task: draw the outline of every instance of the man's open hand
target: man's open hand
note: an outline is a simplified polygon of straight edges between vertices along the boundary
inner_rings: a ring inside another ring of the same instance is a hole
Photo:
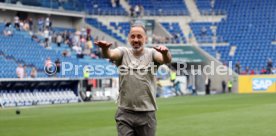
[[[98,41],[94,42],[94,44],[104,49],[108,49],[112,44],[112,43],[104,41]]]
[[[162,54],[167,54],[169,50],[168,49],[166,46],[160,45],[161,46],[157,46],[153,47],[153,48]]]

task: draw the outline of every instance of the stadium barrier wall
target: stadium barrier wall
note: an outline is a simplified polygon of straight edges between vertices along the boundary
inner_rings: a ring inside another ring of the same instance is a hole
[[[58,78],[54,79],[48,78],[41,78],[31,79],[27,78],[25,79],[0,79],[0,86],[1,90],[6,90],[8,91],[13,90],[17,91],[22,90],[22,91],[26,89],[30,90],[31,92],[35,89],[39,89],[46,90],[57,88],[69,88],[74,91],[74,92],[78,97],[79,83],[80,80],[76,79]]]
[[[275,93],[276,91],[276,75],[242,75],[240,76],[239,77],[239,82],[238,93],[244,94],[245,93]]]

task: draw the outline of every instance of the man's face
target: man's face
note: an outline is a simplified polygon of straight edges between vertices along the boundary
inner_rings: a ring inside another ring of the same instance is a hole
[[[146,34],[143,28],[141,27],[132,27],[129,34],[128,38],[129,42],[131,45],[134,51],[140,51],[142,50],[144,45],[146,41]]]

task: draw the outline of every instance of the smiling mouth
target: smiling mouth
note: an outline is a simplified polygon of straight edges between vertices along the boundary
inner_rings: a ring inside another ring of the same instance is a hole
[[[140,45],[134,45],[133,47],[136,49],[140,48]]]
[[[138,43],[134,43],[133,46],[133,48],[137,49],[141,47],[142,46]]]

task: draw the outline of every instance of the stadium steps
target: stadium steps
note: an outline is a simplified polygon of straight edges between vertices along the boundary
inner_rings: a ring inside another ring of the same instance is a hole
[[[93,37],[98,37],[96,36],[100,37],[104,36],[106,41],[112,41],[116,42],[120,45],[125,45],[126,41],[127,42],[124,38],[120,36],[116,33],[110,29],[107,28],[109,27],[105,25],[101,22],[97,20],[99,19],[91,18],[87,18],[86,21],[86,25],[93,31],[95,32],[93,33],[92,34]]]
[[[183,0],[183,1],[187,6],[188,11],[189,11],[190,15],[194,21],[195,20],[196,20],[200,18],[200,16],[201,16],[199,11],[194,0]]]
[[[8,60],[12,60],[16,63],[20,62],[21,64],[23,62],[24,64],[24,61],[20,61],[16,60],[13,56],[7,55],[0,49],[0,57],[1,55],[3,59]]]
[[[131,5],[127,4],[129,3],[124,0],[121,0],[120,3],[121,7],[130,15],[130,11]]]
[[[111,31],[116,33],[116,34],[122,38],[127,41],[127,37],[121,33],[120,33],[118,29],[117,31],[114,27],[110,26],[110,22],[105,20],[104,18],[98,18],[99,21],[106,26],[107,26],[107,28],[111,30]]]
[[[184,34],[186,41],[189,42],[189,33],[191,32],[192,33],[191,44],[194,45],[198,45],[198,43],[191,29],[191,28],[188,23],[181,21],[177,22],[179,23],[181,29]]]

